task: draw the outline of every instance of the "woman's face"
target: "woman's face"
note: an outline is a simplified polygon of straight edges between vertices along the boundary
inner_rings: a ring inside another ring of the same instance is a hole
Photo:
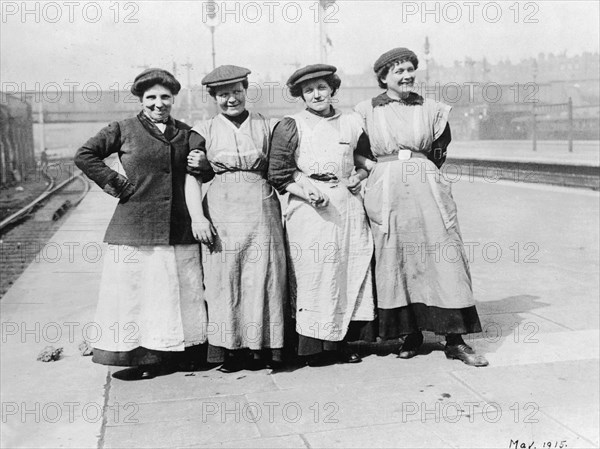
[[[215,98],[221,112],[226,115],[231,116],[237,116],[245,111],[246,96],[246,92],[241,81],[236,83],[217,87],[215,91]]]
[[[405,61],[396,64],[392,67],[390,69],[385,79],[381,80],[387,84],[388,93],[398,96],[413,90],[415,78],[415,69],[413,63],[409,61]]]
[[[302,97],[308,108],[316,112],[325,113],[330,110],[332,99],[332,89],[324,79],[316,79],[314,80],[308,80],[302,84]]]
[[[162,122],[166,121],[170,114],[172,106],[174,103],[174,97],[169,89],[161,85],[158,84],[146,90],[143,95],[141,100],[144,112],[152,119],[156,121]]]

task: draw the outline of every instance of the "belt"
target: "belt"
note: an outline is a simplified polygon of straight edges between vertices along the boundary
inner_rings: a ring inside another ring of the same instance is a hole
[[[339,180],[337,176],[333,174],[329,173],[326,173],[322,174],[311,174],[309,177],[312,179],[323,182],[338,182]]]
[[[253,182],[261,179],[265,179],[264,172],[259,170],[236,170],[234,171],[227,171],[220,173],[216,173],[216,177],[217,176],[224,178],[225,182],[229,181],[229,180],[237,182],[241,179]]]
[[[413,157],[422,158],[426,158],[425,154],[418,152],[414,152],[410,150],[399,150],[398,152],[390,154],[383,155],[381,156],[377,156],[377,162],[389,162],[401,160],[408,160]]]

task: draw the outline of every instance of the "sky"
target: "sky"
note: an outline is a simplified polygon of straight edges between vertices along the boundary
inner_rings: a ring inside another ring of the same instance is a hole
[[[105,90],[115,90],[129,82],[147,65],[172,69],[174,60],[178,65],[178,76],[184,86],[188,84],[187,73],[182,64],[191,63],[190,82],[196,85],[212,67],[210,22],[206,1],[106,1],[38,2],[0,1],[0,81],[3,91],[17,83],[22,90],[36,89],[36,85],[80,86],[94,82]],[[436,2],[339,0],[323,16],[326,33],[331,42],[326,60],[348,74],[357,74],[369,69],[380,54],[394,47],[403,46],[413,49],[422,59],[425,39],[429,38],[432,59],[449,67],[454,60],[487,58],[491,64],[508,58],[515,62],[545,52],[574,54],[599,51],[600,1],[497,1]],[[255,80],[285,80],[298,66],[319,62],[317,1],[216,1],[215,41],[217,65],[233,64],[251,68]]]

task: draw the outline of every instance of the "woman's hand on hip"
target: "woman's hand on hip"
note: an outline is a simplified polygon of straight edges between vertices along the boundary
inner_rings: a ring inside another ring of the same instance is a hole
[[[192,231],[195,238],[202,243],[209,246],[213,245],[216,234],[216,231],[212,224],[209,220],[205,219],[204,220],[192,221]]]

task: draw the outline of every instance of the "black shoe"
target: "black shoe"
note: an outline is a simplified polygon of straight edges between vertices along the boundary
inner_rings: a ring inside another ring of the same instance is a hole
[[[341,353],[340,361],[343,363],[358,363],[362,362],[362,359],[358,353],[343,353],[342,355]]]
[[[266,368],[274,370],[278,370],[283,369],[285,365],[284,362],[275,360],[271,360],[266,363]]]
[[[228,357],[218,370],[219,371],[225,373],[232,373],[242,371],[245,367],[243,361],[240,357]]]
[[[398,358],[405,359],[409,359],[414,357],[418,354],[418,350],[423,342],[423,336],[421,332],[407,335],[401,348],[399,353]]]
[[[177,364],[178,371],[183,371],[187,372],[194,371],[198,371],[209,368],[206,360],[207,358],[207,343],[186,347],[183,353],[178,353]]]
[[[155,378],[155,377],[167,375],[175,373],[177,370],[174,366],[170,365],[156,364],[158,365],[146,365],[137,367],[129,368],[113,373],[112,377],[116,379],[127,381],[147,380]]]
[[[460,344],[458,345],[446,345],[444,352],[448,359],[455,359],[460,360],[464,363],[470,366],[481,367],[487,366],[489,363],[485,357],[481,355],[476,354],[474,350],[469,346],[465,344]]]
[[[258,358],[252,358],[247,364],[246,369],[253,371],[258,371],[266,368],[266,364],[263,359]]]
[[[325,351],[312,355],[307,358],[307,365],[311,367],[318,367],[331,365],[337,362],[337,354],[332,351]]]

